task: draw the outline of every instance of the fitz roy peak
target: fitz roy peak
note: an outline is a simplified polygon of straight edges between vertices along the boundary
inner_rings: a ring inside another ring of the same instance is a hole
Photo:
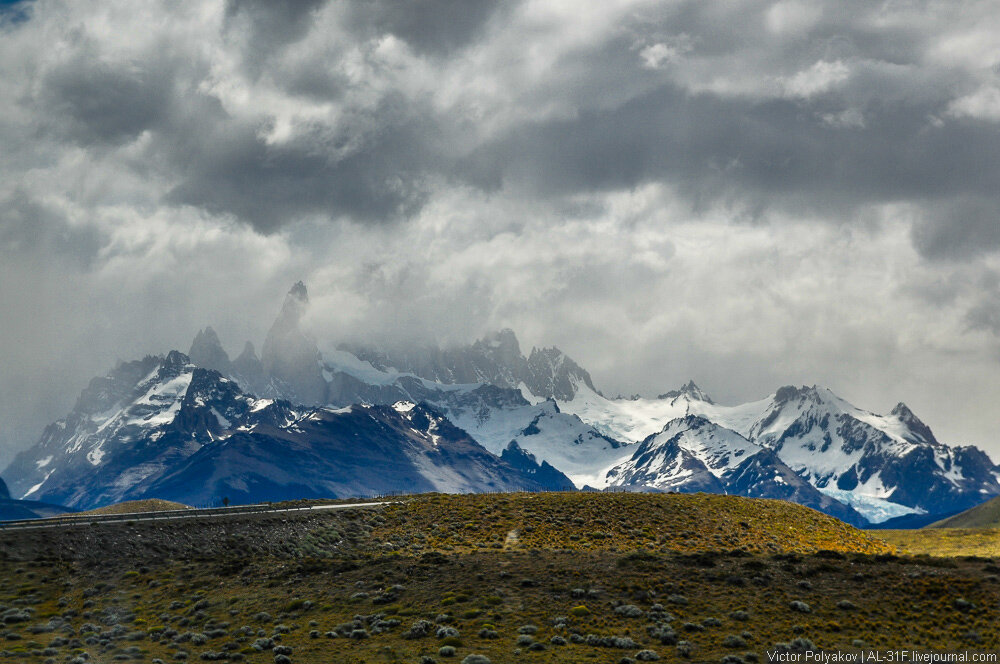
[[[316,338],[301,326],[309,306],[308,290],[300,281],[289,291],[258,352],[249,340],[233,360],[211,326],[198,331],[187,355],[175,351],[122,364],[85,388],[71,414],[47,427],[36,445],[19,455],[4,473],[12,496],[85,508],[133,498],[158,497],[205,505],[227,496],[233,502],[407,491],[469,492],[502,489],[612,488],[637,491],[706,491],[791,500],[859,525],[907,515],[943,515],[970,507],[1000,494],[1000,469],[980,449],[947,446],[903,403],[884,416],[861,410],[822,387],[783,387],[761,400],[730,407],[716,403],[692,381],[654,398],[607,398],[596,388],[588,372],[557,348],[535,348],[525,357],[513,331],[506,329],[465,346],[386,348]]]

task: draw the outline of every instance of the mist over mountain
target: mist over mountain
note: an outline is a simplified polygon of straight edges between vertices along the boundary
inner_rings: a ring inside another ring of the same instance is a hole
[[[474,383],[487,383],[498,386],[519,389],[524,388],[537,398],[570,400],[574,397],[578,385],[582,384],[596,392],[590,374],[557,348],[532,348],[528,356],[523,355],[513,329],[504,329],[466,346],[459,346],[443,349],[431,346],[409,349],[383,350],[351,344],[343,344],[341,348],[382,371],[390,369],[400,372],[409,373],[437,382],[449,384]]]

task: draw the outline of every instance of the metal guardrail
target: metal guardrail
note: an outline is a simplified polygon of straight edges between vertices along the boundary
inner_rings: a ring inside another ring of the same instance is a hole
[[[233,516],[271,512],[279,513],[312,510],[313,506],[305,507],[280,507],[274,504],[253,504],[227,507],[209,508],[114,514],[67,514],[54,517],[0,521],[0,531],[34,528],[75,525],[85,526],[103,522],[148,521],[213,516]],[[350,507],[352,503],[345,503],[344,507]]]

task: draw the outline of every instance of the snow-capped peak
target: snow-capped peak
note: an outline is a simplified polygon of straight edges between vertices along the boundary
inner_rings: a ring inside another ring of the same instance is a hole
[[[711,398],[700,387],[695,384],[693,380],[688,380],[690,381],[678,390],[672,390],[666,393],[660,395],[656,398],[663,400],[675,400],[681,398],[696,401],[700,401],[709,404],[714,404]]]
[[[721,426],[700,415],[688,415],[668,422],[660,433],[646,440],[655,441],[674,440],[683,448],[706,464],[711,471],[716,472],[735,466],[750,456],[761,451],[760,447],[746,439],[734,431]]]

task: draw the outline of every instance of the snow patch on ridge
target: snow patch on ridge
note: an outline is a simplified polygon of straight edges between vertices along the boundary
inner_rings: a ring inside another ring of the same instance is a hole
[[[27,499],[31,495],[38,491],[51,476],[55,469],[52,469],[47,472],[45,476],[41,481],[29,488],[27,492],[23,495],[22,499]]]

